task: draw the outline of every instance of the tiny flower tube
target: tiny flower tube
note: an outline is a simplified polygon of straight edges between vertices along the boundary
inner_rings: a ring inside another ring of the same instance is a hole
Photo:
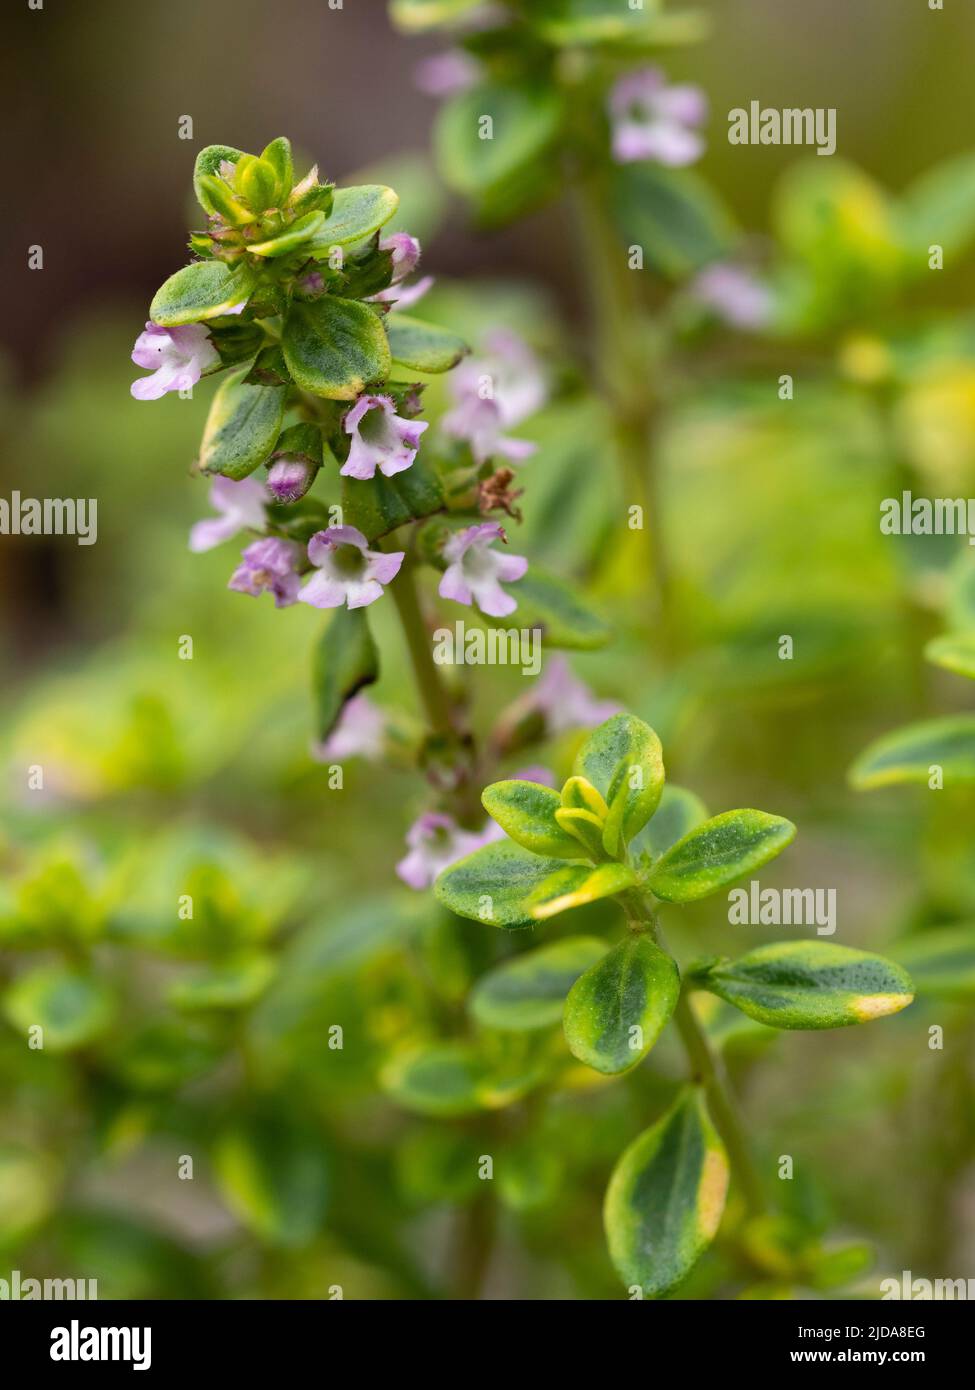
[[[402,283],[416,268],[419,262],[421,251],[419,240],[404,231],[391,234],[379,240],[379,250],[391,253],[392,261],[392,279],[388,287],[368,297],[368,302],[395,304],[396,308],[401,310],[415,303],[425,295],[434,283],[433,277],[423,277],[412,286],[406,287]]]
[[[274,537],[267,537],[254,542],[243,551],[241,564],[235,571],[228,584],[229,589],[256,597],[266,591],[274,593],[276,608],[290,606],[297,601],[300,584],[297,566],[301,558],[301,548],[297,543]]]
[[[772,316],[773,300],[771,290],[748,269],[728,262],[718,262],[707,266],[697,274],[688,287],[690,297],[713,313],[731,327],[742,330],[757,330],[767,326]]]
[[[427,812],[420,816],[411,827],[406,836],[408,852],[396,866],[396,872],[402,881],[415,890],[422,891],[430,886],[442,870],[466,855],[504,836],[504,832],[492,822],[481,832],[464,831],[449,815],[435,812]]]
[[[385,746],[386,716],[365,694],[360,693],[346,702],[338,722],[326,739],[313,744],[311,754],[316,761],[328,763],[354,757],[361,757],[369,761],[376,761],[382,756]]]
[[[542,674],[535,682],[527,697],[533,709],[541,713],[545,721],[546,733],[550,736],[578,728],[599,725],[623,709],[616,701],[597,699],[586,684],[574,675],[567,660],[561,656],[554,656],[548,661]]]
[[[464,529],[450,536],[443,549],[444,557],[449,563],[439,583],[440,596],[469,606],[474,603],[483,613],[493,617],[507,616],[517,608],[517,601],[501,587],[501,581],[511,583],[521,579],[527,571],[528,561],[526,557],[490,550],[495,541],[507,542],[503,527],[494,522],[485,522]]]
[[[346,414],[343,427],[351,439],[349,454],[340,471],[342,475],[361,480],[372,479],[378,469],[385,477],[391,477],[409,468],[414,462],[422,434],[428,427],[428,422],[408,419],[398,416],[392,398],[386,395],[363,394]]]
[[[418,89],[425,94],[437,98],[447,97],[458,93],[473,85],[480,73],[480,65],[462,49],[451,49],[428,57],[420,61],[414,69],[414,81]]]
[[[616,82],[609,96],[609,112],[612,124],[612,157],[619,163],[648,160],[670,167],[681,167],[695,162],[704,151],[705,143],[698,131],[707,118],[707,100],[703,90],[690,84],[667,85],[665,76],[657,67],[646,67],[625,75]]]
[[[298,594],[299,601],[321,609],[335,608],[345,604],[351,609],[367,606],[383,596],[383,586],[391,582],[401,567],[406,552],[379,552],[370,550],[365,536],[354,527],[340,526],[317,532],[308,543],[308,557],[318,572],[311,577]]]
[[[209,331],[203,324],[195,323],[166,328],[149,321],[136,341],[131,356],[136,365],[152,371],[152,375],[138,379],[131,384],[131,395],[138,400],[156,400],[168,392],[189,389],[199,381],[203,372],[220,361],[219,354],[212,342]]]
[[[232,538],[245,529],[263,529],[266,518],[265,508],[268,498],[265,489],[255,478],[236,480],[217,475],[212,482],[209,497],[210,503],[219,514],[216,518],[207,518],[194,524],[190,533],[189,548],[196,553],[208,550]]]

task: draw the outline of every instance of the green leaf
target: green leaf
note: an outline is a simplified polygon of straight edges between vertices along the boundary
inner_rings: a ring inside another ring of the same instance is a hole
[[[234,187],[250,208],[260,214],[273,206],[276,200],[277,180],[277,172],[274,166],[264,161],[259,157],[244,155],[238,162],[235,170]]]
[[[200,261],[186,266],[167,279],[156,293],[150,305],[149,316],[153,322],[165,327],[176,326],[218,316],[245,302],[253,290],[256,281],[253,273],[245,267],[232,272],[222,261]]]
[[[623,246],[640,246],[649,265],[670,278],[681,279],[727,253],[735,237],[735,228],[729,213],[706,182],[689,169],[669,170],[646,163],[631,163],[617,167],[612,173],[609,194],[610,209]]]
[[[196,974],[174,982],[168,992],[169,1001],[175,1008],[188,1012],[237,1009],[249,1006],[261,996],[273,977],[276,969],[275,957],[267,953],[255,953],[237,960],[221,963]]]
[[[601,862],[605,857],[603,842],[604,820],[585,808],[569,807],[560,807],[555,812],[555,819],[558,825],[583,848],[586,856],[594,862]]]
[[[526,926],[573,907],[620,892],[636,883],[635,874],[624,865],[606,864],[594,869],[585,863],[570,864],[563,860],[538,857],[511,841],[490,844],[457,861],[437,877],[434,890],[439,901],[462,917],[509,929]]]
[[[729,811],[708,820],[691,831],[664,853],[651,870],[646,880],[647,885],[657,897],[674,902],[694,901],[712,895],[770,861],[793,841],[797,828],[785,818],[750,809]]]
[[[761,1023],[781,1029],[826,1029],[861,1023],[896,1013],[912,1002],[914,996],[911,979],[901,967],[877,955],[821,941],[799,941],[770,944],[756,949],[735,960],[719,961],[695,976],[697,982]]]
[[[954,673],[975,679],[975,632],[947,633],[928,642],[924,650],[925,659]]]
[[[0,1228],[3,1232],[5,1248],[13,1248],[43,1222],[59,1202],[60,1174],[57,1163],[49,1156],[35,1149],[4,1141],[0,1146]]]
[[[370,540],[376,540],[410,521],[425,518],[443,510],[445,501],[441,480],[420,453],[410,468],[387,479],[378,469],[372,479],[365,480],[346,477],[342,479],[342,507],[345,524],[355,526]]]
[[[542,82],[518,83],[491,80],[459,93],[442,106],[435,130],[435,145],[442,175],[447,185],[459,193],[489,201],[493,193],[548,152],[559,132],[562,112],[561,101],[552,87]],[[484,118],[491,118],[488,127]]]
[[[326,1207],[329,1185],[328,1164],[320,1136],[280,1115],[270,1113],[235,1123],[219,1136],[213,1152],[214,1175],[226,1205],[251,1232],[271,1246],[294,1248],[308,1245],[319,1231]]]
[[[627,1288],[639,1287],[647,1297],[658,1297],[670,1291],[684,1279],[717,1232],[723,1212],[729,1177],[728,1161],[723,1145],[707,1113],[703,1097],[697,1089],[689,1089],[657,1123],[641,1134],[623,1153],[612,1174],[604,1203],[604,1220],[611,1260]]]
[[[906,243],[913,252],[917,271],[922,274],[928,271],[929,246],[936,244],[944,249],[946,269],[975,243],[975,154],[967,152],[942,161],[927,170],[904,191],[902,199]]]
[[[363,391],[367,383],[382,381],[390,374],[391,360],[385,331],[379,318],[367,305],[326,295],[313,303],[292,305],[284,325],[282,345],[288,367],[295,382],[308,392],[331,399],[353,400]]]
[[[283,353],[277,343],[267,343],[259,351],[244,381],[249,385],[260,385],[281,386],[293,384]]]
[[[29,1038],[31,1029],[39,1025],[43,1030],[43,1050],[54,1053],[67,1051],[86,1045],[101,1035],[112,1021],[114,1010],[114,999],[107,985],[98,979],[79,970],[59,965],[40,967],[17,977],[3,995],[3,1015],[18,1032]]]
[[[905,267],[902,232],[893,203],[884,189],[855,166],[838,158],[810,158],[792,165],[778,183],[773,204],[773,220],[781,243],[796,259],[796,269],[807,273],[810,282],[801,299],[797,327],[807,330],[836,322],[858,321],[865,315],[874,315],[899,284]]]
[[[213,214],[219,213],[219,207],[213,203],[209,193],[201,180],[205,175],[219,177],[219,165],[225,161],[235,164],[242,158],[242,152],[236,148],[220,145],[210,145],[200,151],[195,162],[193,179],[195,192],[199,202],[206,212]]]
[[[609,808],[603,835],[603,846],[610,856],[619,857],[625,847],[655,812],[664,787],[664,770],[660,740],[654,731],[640,719],[628,714],[620,714],[612,717],[597,728],[579,751],[574,766],[575,774],[585,778],[601,793]]]
[[[691,791],[668,782],[663,789],[660,802],[652,818],[633,840],[630,847],[634,856],[645,853],[652,859],[656,859],[692,830],[707,819],[707,811],[701,799]]]
[[[256,213],[246,204],[238,198],[230,187],[222,178],[212,175],[200,174],[198,181],[198,190],[222,220],[232,226],[244,226],[255,221]],[[239,162],[241,163],[249,157],[244,154]],[[192,244],[196,250],[200,243],[196,241]]]
[[[462,1043],[432,1043],[409,1051],[393,1059],[384,1069],[381,1080],[385,1091],[401,1105],[417,1113],[447,1117],[472,1113],[483,1108],[480,1092],[486,1070],[484,1061],[472,1046]]]
[[[331,210],[310,249],[310,254],[318,259],[327,259],[334,248],[354,244],[372,235],[395,215],[398,205],[398,196],[392,189],[381,185],[363,185],[335,189]]]
[[[248,251],[252,254],[272,259],[286,255],[313,239],[321,229],[326,219],[322,211],[311,211],[295,220],[287,229],[271,239],[248,246]]]
[[[392,313],[386,322],[390,350],[393,362],[410,370],[433,374],[446,372],[455,366],[469,350],[464,340],[457,335],[437,325],[432,325],[402,314]]]
[[[283,386],[249,385],[245,381],[250,369],[246,367],[235,370],[223,380],[212,401],[201,444],[199,464],[201,471],[208,474],[220,474],[238,481],[247,476],[268,459],[280,434],[285,409],[287,389]]]
[[[390,16],[393,23],[407,33],[422,32],[456,20],[482,3],[482,0],[391,0]]]
[[[375,682],[379,673],[379,656],[370,633],[365,610],[342,607],[334,612],[317,646],[314,659],[313,685],[315,700],[318,737],[324,740],[335,726],[346,703],[363,687]]]
[[[579,1060],[603,1074],[619,1074],[636,1065],[650,1051],[671,1016],[680,994],[680,977],[675,961],[645,934],[630,934],[584,973],[572,987],[565,1002],[564,1029],[570,1051]]]
[[[475,1020],[486,1027],[511,1031],[543,1029],[560,1022],[567,993],[579,976],[606,953],[606,943],[592,937],[576,936],[566,938],[503,962],[482,977],[471,992],[468,1007]]]
[[[555,816],[562,806],[560,795],[548,787],[524,780],[508,780],[492,784],[483,791],[481,799],[486,810],[512,840],[537,855],[571,859],[583,858],[585,853],[578,839],[562,830]]]
[[[294,182],[294,172],[290,141],[285,137],[278,137],[266,146],[260,155],[261,160],[272,167],[276,175],[275,202],[279,206],[287,200]]]
[[[890,948],[892,957],[908,970],[917,994],[964,1001],[975,1000],[975,924],[965,923],[946,927],[928,928],[893,944]]]
[[[851,785],[860,790],[900,784],[929,784],[934,767],[942,769],[944,786],[975,782],[975,715],[959,714],[916,723],[886,734],[870,745],[856,760],[849,774]]]
[[[641,52],[659,44],[695,42],[706,36],[708,29],[707,17],[697,12],[661,13],[657,0],[645,0],[639,7],[622,4],[620,0],[533,0],[528,20],[546,41],[560,47],[587,45],[605,45],[627,51]]]
[[[611,627],[589,607],[574,587],[531,564],[521,580],[511,586],[510,592],[517,601],[517,624],[520,629],[539,630],[545,646],[573,650],[593,650],[605,646],[613,635]],[[497,627],[511,627],[511,616],[504,619],[484,619]]]

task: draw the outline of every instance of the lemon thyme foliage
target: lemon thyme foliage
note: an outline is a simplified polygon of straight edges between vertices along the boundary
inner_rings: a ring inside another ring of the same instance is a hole
[[[477,985],[470,1012],[484,1026],[516,1035],[562,1021],[565,1043],[577,1061],[608,1077],[628,1073],[646,1057],[669,1022],[674,1022],[687,1052],[691,1075],[671,1108],[623,1151],[610,1177],[603,1211],[610,1256],[624,1284],[644,1298],[665,1295],[684,1280],[719,1228],[730,1178],[734,1175],[753,1215],[762,1213],[767,1185],[753,1164],[749,1141],[715,1049],[689,997],[697,990],[716,996],[768,1028],[814,1030],[860,1024],[898,1012],[913,1001],[913,984],[903,967],[872,954],[814,940],[763,945],[735,960],[704,956],[682,970],[661,936],[660,915],[665,909],[713,896],[766,864],[791,844],[796,832],[791,821],[765,812],[739,808],[710,818],[692,792],[666,785],[661,744],[653,730],[632,715],[618,713],[599,726],[582,745],[562,791],[526,779],[494,783],[483,791],[483,805],[504,835],[448,865],[435,881],[435,896],[455,914],[509,930],[524,929],[605,897],[617,901],[629,930],[615,945],[572,936],[501,963]]]

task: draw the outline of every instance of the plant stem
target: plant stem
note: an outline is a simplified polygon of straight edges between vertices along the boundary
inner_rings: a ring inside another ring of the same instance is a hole
[[[408,649],[419,693],[432,731],[447,736],[457,730],[458,719],[449,695],[434,661],[428,632],[421,612],[412,564],[407,557],[395,581],[388,587],[397,608]]]
[[[693,1079],[704,1087],[713,1121],[723,1141],[750,1214],[758,1215],[766,1208],[758,1173],[752,1159],[745,1131],[722,1059],[712,1046],[692,1010],[686,990],[682,989],[673,1017],[690,1063]],[[623,895],[623,905],[632,926],[650,932],[658,942],[660,937],[655,910],[638,890]]]
[[[687,994],[682,992],[674,1012],[674,1018],[696,1078],[705,1087],[711,1115],[724,1143],[750,1213],[756,1215],[764,1210],[765,1204],[760,1181],[752,1160],[743,1126],[728,1081],[722,1060],[714,1050],[692,1011]]]
[[[641,508],[644,548],[654,591],[656,618],[666,638],[669,613],[669,576],[663,541],[653,441],[657,404],[650,384],[651,368],[647,327],[634,301],[634,282],[625,264],[625,253],[606,214],[606,189],[591,176],[577,186],[574,201],[582,248],[582,257],[590,287],[590,306],[595,338],[594,365],[611,414],[624,495]]]

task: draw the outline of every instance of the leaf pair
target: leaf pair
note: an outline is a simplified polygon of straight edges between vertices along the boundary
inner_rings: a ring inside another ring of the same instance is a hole
[[[517,779],[493,784],[482,795],[483,805],[515,844],[486,846],[444,871],[434,889],[442,902],[460,915],[506,927],[522,927],[566,909],[640,884],[664,901],[684,902],[710,896],[769,861],[793,840],[796,828],[786,819],[755,810],[734,810],[698,824],[704,808],[691,793],[676,790],[668,799],[659,836],[651,828],[665,789],[661,743],[652,729],[633,715],[619,714],[601,724],[583,746],[561,795],[546,787]],[[568,869],[557,861],[584,859],[597,866]],[[686,832],[673,844],[668,835],[686,828]]]

